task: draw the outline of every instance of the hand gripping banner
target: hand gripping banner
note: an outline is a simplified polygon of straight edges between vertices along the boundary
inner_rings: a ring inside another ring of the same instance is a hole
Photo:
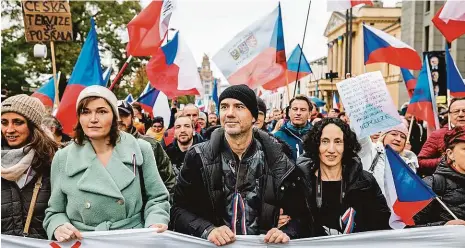
[[[231,248],[248,247],[260,248],[275,247],[303,248],[306,247],[318,247],[345,248],[349,247],[366,248],[390,248],[394,246],[397,248],[430,247],[449,247],[447,248],[459,247],[463,248],[465,243],[465,226],[441,226],[439,227],[430,227],[368,232],[355,234],[343,235],[292,240],[287,244],[265,244],[263,241],[264,236],[237,236],[237,241],[225,247]],[[6,235],[1,235],[1,246],[4,248],[18,248],[22,247],[39,248],[80,248],[97,247],[101,248],[152,247],[194,248],[215,247],[215,245],[203,239],[169,231],[159,234],[150,229],[133,229],[127,230],[92,232],[83,233],[83,239],[80,241],[73,241],[65,243]]]

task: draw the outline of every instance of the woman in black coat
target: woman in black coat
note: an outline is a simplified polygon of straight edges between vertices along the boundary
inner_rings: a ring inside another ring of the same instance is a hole
[[[297,162],[304,175],[304,184],[306,185],[309,211],[317,227],[322,227],[316,231],[315,235],[330,235],[377,230],[389,229],[390,210],[382,193],[374,177],[369,173],[364,171],[357,152],[361,149],[356,137],[348,125],[338,118],[326,118],[314,125],[304,140],[305,155],[300,157]]]
[[[445,208],[443,208],[437,200],[433,200],[428,206],[415,216],[414,220],[416,225],[423,226],[450,225],[465,225],[465,137],[465,127],[457,127],[446,133],[444,139],[446,150],[446,157],[441,161],[433,175],[424,178],[425,183],[430,186],[436,194],[445,204],[458,219],[457,221]]]
[[[42,225],[51,191],[50,178],[50,167],[52,159],[58,147],[57,143],[44,133],[40,127],[45,108],[38,99],[24,95],[17,95],[2,101],[1,128],[2,133],[1,152],[1,233],[16,236],[28,236],[32,238],[46,239],[47,235]],[[24,230],[33,195],[35,185],[40,185],[29,228],[25,234]]]

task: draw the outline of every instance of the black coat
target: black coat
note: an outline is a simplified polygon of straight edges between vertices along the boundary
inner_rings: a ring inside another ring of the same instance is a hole
[[[224,128],[219,128],[213,132],[210,140],[191,147],[186,154],[184,165],[178,178],[174,194],[174,202],[171,212],[171,228],[175,231],[199,237],[209,228],[223,225],[222,217],[226,215],[225,200],[223,189],[223,172],[221,164],[220,150],[224,141]],[[264,234],[273,227],[277,227],[280,207],[284,209],[284,213],[294,217],[289,223],[281,229],[292,238],[301,238],[310,236],[308,216],[306,209],[303,188],[299,188],[297,183],[298,173],[290,159],[289,149],[272,136],[258,129],[254,129],[254,138],[260,143],[267,158],[264,173],[260,180],[261,207],[259,215],[260,232]]]
[[[390,211],[385,198],[382,193],[374,177],[368,172],[364,171],[359,157],[354,157],[350,165],[343,165],[343,180],[345,183],[345,195],[342,199],[342,207],[345,210],[351,207],[356,211],[354,232],[361,232],[366,231],[390,229],[389,223]],[[317,182],[315,173],[319,167],[305,154],[297,159],[297,165],[304,175],[304,182],[307,188],[307,195],[306,199],[311,199],[307,204],[315,222],[315,229],[316,235],[327,235],[322,226],[318,221],[318,212],[314,191],[316,190]]]
[[[38,174],[22,189],[20,189],[15,182],[9,181],[2,178],[1,181],[1,233],[4,234],[18,236],[23,236],[23,231],[27,216],[34,188],[38,178]],[[44,173],[42,181],[42,185],[39,191],[32,219],[29,230],[29,238],[47,239],[47,236],[42,224],[45,216],[45,210],[47,207],[51,192],[50,177],[50,173]]]
[[[423,179],[426,184],[431,187],[449,209],[460,219],[465,220],[465,175],[459,173],[449,167],[443,158],[434,173],[445,180],[445,185],[443,192],[439,192],[441,187],[439,187],[439,178],[435,180],[433,176],[428,176]],[[448,221],[454,219],[440,204],[437,200],[433,200],[430,204],[414,217],[415,224],[421,226],[428,226],[443,225]]]

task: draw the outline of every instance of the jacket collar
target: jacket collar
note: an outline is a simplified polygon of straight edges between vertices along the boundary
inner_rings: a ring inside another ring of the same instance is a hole
[[[359,178],[360,174],[363,173],[363,167],[361,161],[359,157],[355,156],[351,160],[350,164],[343,164],[343,179],[347,184],[347,193],[351,190],[357,189],[369,186],[369,181],[360,181]],[[307,181],[313,176],[314,177],[316,170],[320,167],[305,153],[297,159],[297,166],[303,173]]]
[[[289,151],[286,150],[286,145],[281,142],[273,136],[253,126],[253,135],[255,139],[259,142],[265,154],[267,162],[267,166],[270,171],[278,176],[279,178],[284,177],[293,170],[295,166],[290,160]],[[224,128],[221,127],[216,129],[212,134],[209,142],[212,158],[217,158],[219,155],[221,147],[223,147],[224,133]],[[280,160],[283,156],[286,157],[286,165],[284,166]]]
[[[98,159],[94,150],[90,142],[86,140],[82,147],[74,143],[69,146],[68,154],[65,168],[65,172],[68,177],[72,177],[82,172],[83,173],[77,184],[78,188],[81,190],[113,197],[118,198],[122,198],[121,191],[133,182],[136,171],[132,168],[133,164],[132,160],[133,154],[135,155],[136,165],[141,166],[144,161],[138,141],[130,134],[120,131],[120,139],[115,146],[110,159],[110,160],[105,168]]]
[[[307,121],[307,123],[304,127],[300,127],[300,128],[293,125],[289,119],[281,128],[282,131],[288,132],[292,135],[296,136],[300,138],[302,137],[310,131],[311,127],[312,127],[310,122]]]

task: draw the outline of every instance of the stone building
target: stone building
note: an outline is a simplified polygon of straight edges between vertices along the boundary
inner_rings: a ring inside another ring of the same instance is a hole
[[[399,108],[402,103],[402,94],[398,91],[404,91],[407,95],[400,72],[400,68],[396,66],[385,63],[370,64],[364,67],[364,57],[363,24],[370,25],[387,33],[397,38],[400,38],[401,32],[401,6],[391,7],[383,7],[382,2],[377,2],[374,7],[368,6],[364,6],[353,9],[352,44],[352,75],[359,75],[365,72],[381,71],[385,79],[389,91],[395,103]],[[309,96],[319,96],[319,98],[327,102],[327,108],[332,107],[333,94],[338,94],[336,84],[345,78],[346,42],[348,42],[348,36],[346,30],[346,24],[345,13],[337,12],[333,12],[329,20],[326,28],[324,34],[328,41],[328,55],[326,59],[322,59],[318,61],[312,61],[312,63],[320,63],[323,68],[326,67],[326,72],[332,71],[338,73],[338,78],[333,79],[332,84],[329,79],[325,79],[321,72],[319,74],[318,87],[316,87],[316,80],[312,79],[307,86]],[[316,89],[319,91],[317,95]]]

